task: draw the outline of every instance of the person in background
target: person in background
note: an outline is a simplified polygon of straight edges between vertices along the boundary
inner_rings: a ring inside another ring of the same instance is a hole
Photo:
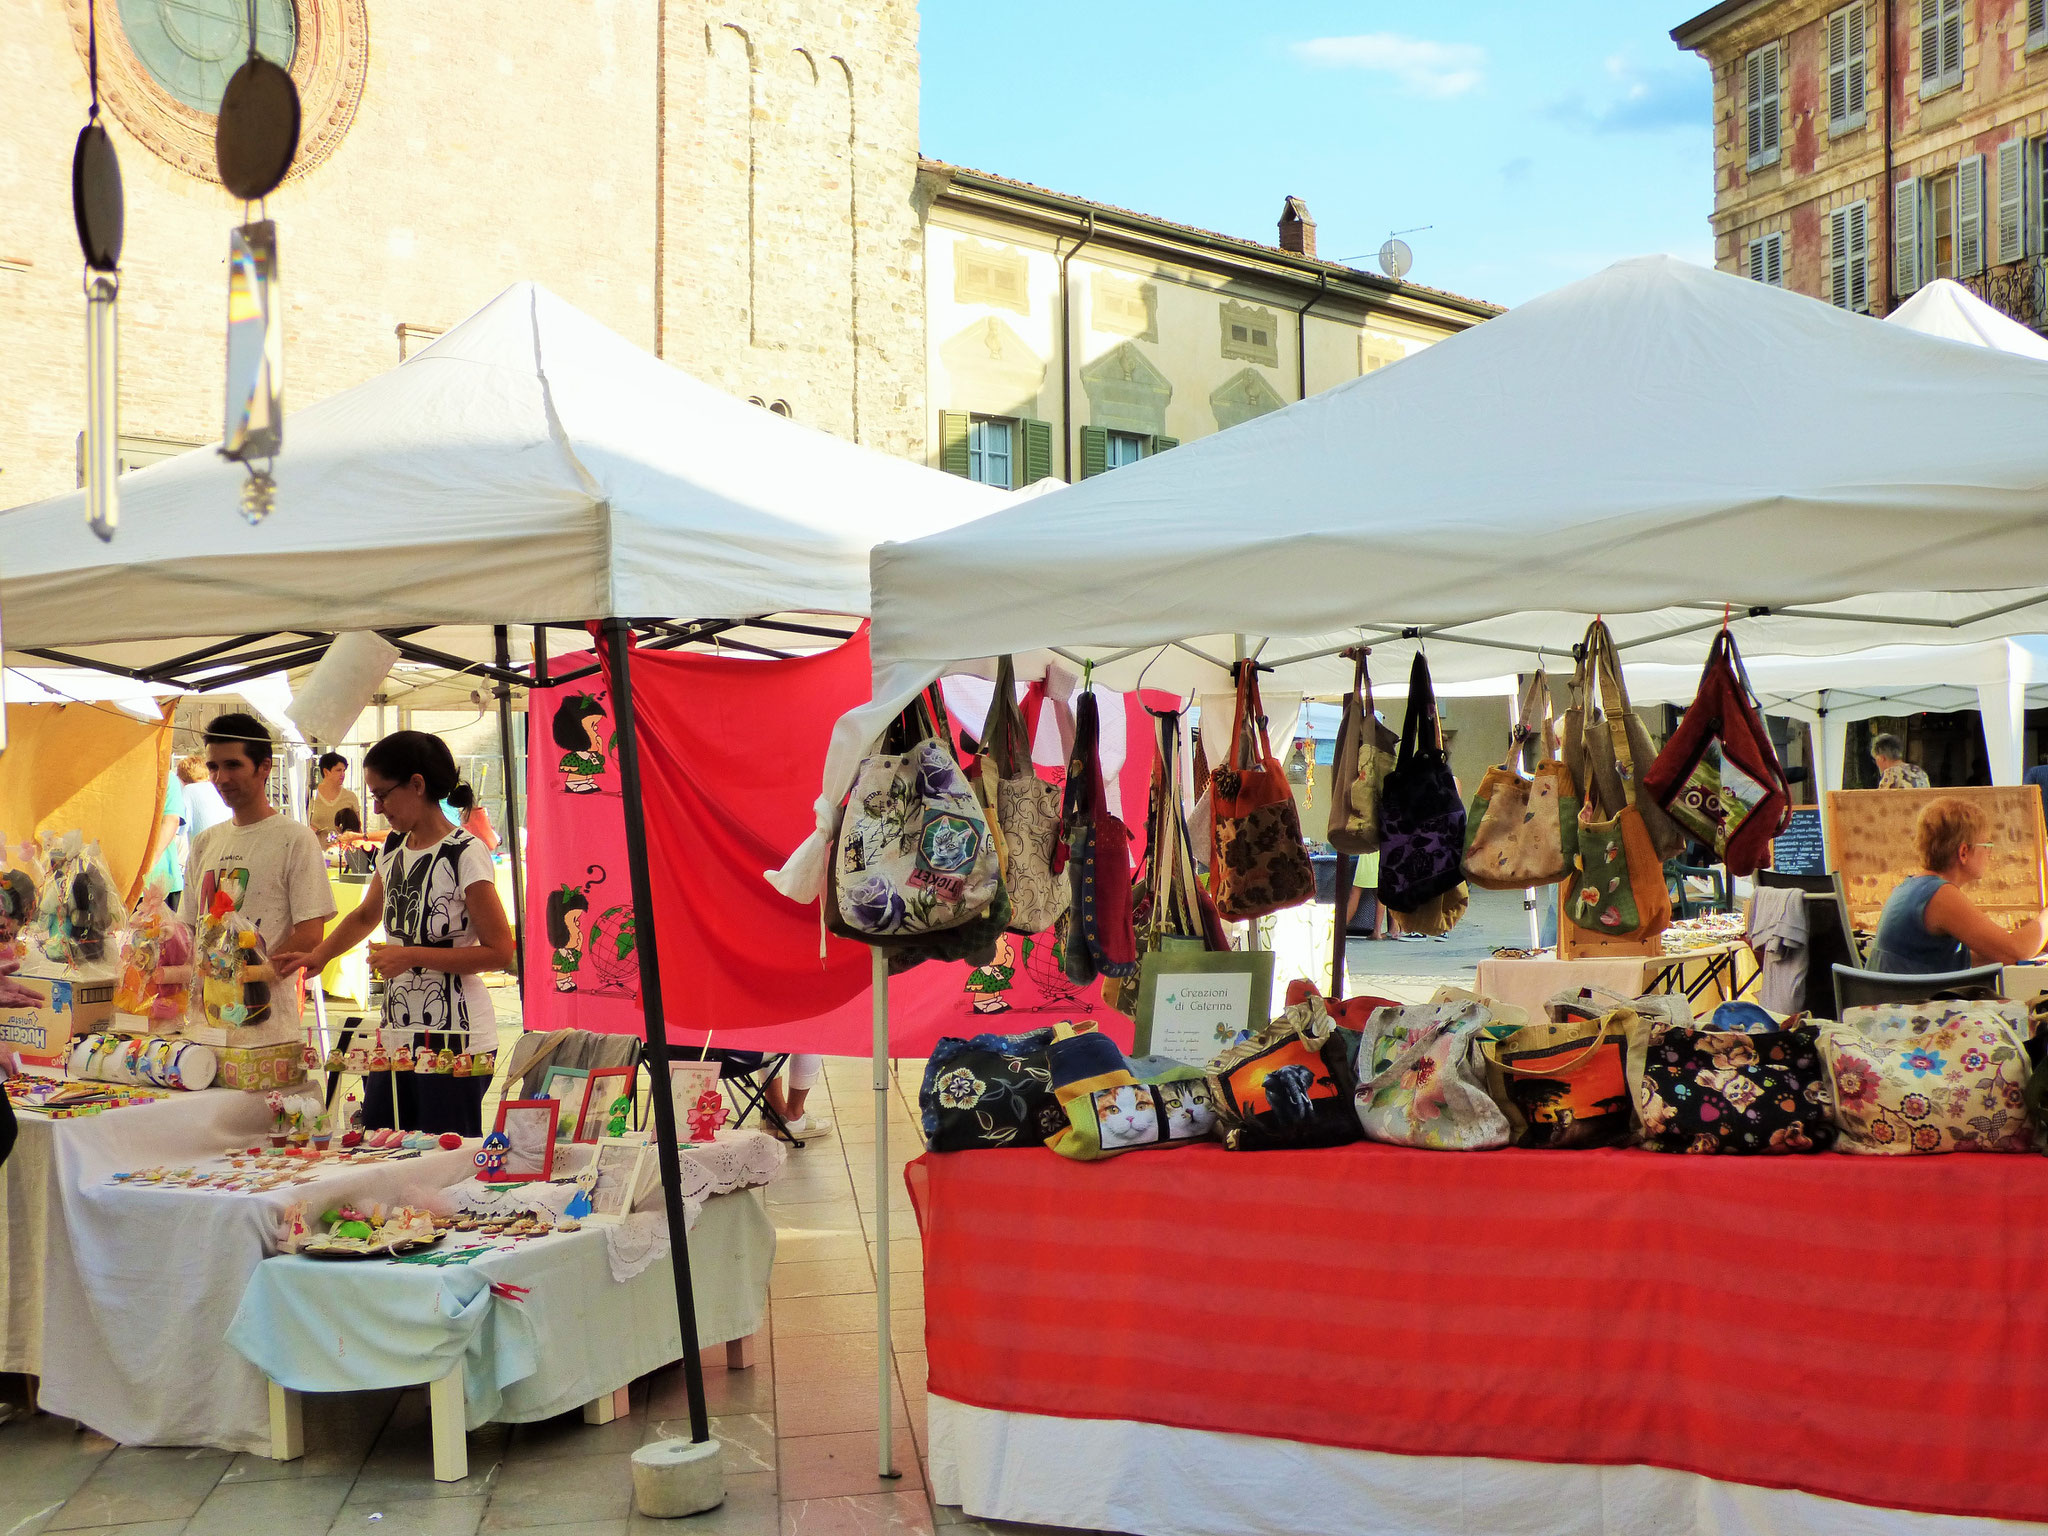
[[[329,850],[330,857],[338,870],[345,874],[368,875],[374,872],[374,854],[383,840],[364,834],[359,816],[355,810],[345,807],[336,813],[334,842]]]
[[[460,783],[444,805],[444,812],[464,830],[476,838],[488,852],[495,852],[500,841],[483,807],[468,784]]]
[[[496,1051],[498,1023],[482,972],[507,969],[514,961],[514,937],[494,884],[490,856],[474,837],[451,824],[441,806],[460,786],[454,760],[445,742],[424,732],[399,731],[378,741],[364,757],[365,788],[394,831],[380,852],[362,903],[316,943],[271,957],[281,977],[302,969],[312,976],[368,938],[381,919],[388,942],[369,948],[370,968],[386,980],[381,1021],[388,1043],[464,1057]],[[489,1075],[371,1074],[365,1080],[365,1124],[478,1136]]]
[[[144,886],[162,884],[171,907],[175,910],[184,885],[184,866],[179,854],[179,840],[186,829],[184,786],[176,768],[168,775],[161,813],[144,866],[147,871]]]
[[[185,830],[188,860],[190,847],[202,835],[216,826],[231,819],[231,813],[210,781],[205,754],[194,752],[176,762],[176,776],[180,779],[183,793]]]
[[[768,1105],[781,1115],[791,1135],[798,1139],[806,1140],[830,1134],[832,1123],[829,1119],[806,1112],[805,1106],[808,1095],[822,1073],[823,1056],[799,1054],[790,1056],[787,1072],[788,1084],[786,1093],[780,1075],[768,1085],[765,1096]]]
[[[355,811],[360,831],[361,804],[356,795],[344,786],[348,763],[341,754],[331,751],[321,755],[318,761],[319,778],[309,796],[308,823],[320,838],[323,846],[332,842],[336,829],[336,815],[344,809]]]
[[[336,912],[317,838],[308,827],[280,814],[268,802],[267,788],[275,751],[268,730],[251,715],[237,712],[219,716],[206,727],[206,759],[212,785],[231,817],[195,837],[183,885],[180,917],[192,924],[211,909],[219,891],[231,892],[234,909],[253,923],[270,953],[299,951],[318,943],[325,924]]]
[[[1879,770],[1879,789],[1922,789],[1930,787],[1928,776],[1920,767],[1905,761],[1905,748],[1897,735],[1883,732],[1872,741],[1872,756]]]
[[[1992,844],[1984,841],[1985,819],[1976,806],[1958,797],[1943,797],[1925,805],[1915,824],[1915,840],[1923,868],[1894,888],[1881,911],[1870,961],[1871,970],[1896,974],[1935,974],[1967,969],[1974,953],[1979,963],[2013,964],[2037,956],[2048,941],[2048,913],[2038,913],[2011,931],[1977,908],[1963,888],[1982,880],[1990,869]]]
[[[2026,769],[2022,780],[2023,784],[2033,786],[2042,791],[2044,798],[2048,798],[2048,763],[2042,763]]]

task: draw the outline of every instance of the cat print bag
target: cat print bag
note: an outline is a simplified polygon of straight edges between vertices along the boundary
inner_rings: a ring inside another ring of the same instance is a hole
[[[1067,1116],[1067,1127],[1048,1138],[1047,1146],[1058,1155],[1081,1161],[1098,1160],[1143,1147],[1163,1147],[1216,1137],[1218,1124],[1212,1090],[1202,1070],[1164,1057],[1127,1058],[1116,1043],[1087,1023],[1057,1025],[1048,1057],[1053,1079],[1053,1094]]]

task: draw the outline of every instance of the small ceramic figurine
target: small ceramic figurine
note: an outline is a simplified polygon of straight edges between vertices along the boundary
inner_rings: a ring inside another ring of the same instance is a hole
[[[392,1062],[380,1038],[372,1050],[369,1062],[369,1069],[373,1072],[383,1072],[391,1070]]]
[[[510,1147],[509,1139],[501,1132],[494,1131],[484,1138],[481,1149],[475,1156],[474,1160],[479,1170],[479,1180],[495,1180],[502,1176]]]
[[[727,1107],[723,1097],[716,1088],[709,1088],[700,1094],[689,1110],[687,1116],[688,1133],[692,1141],[711,1141],[715,1139],[717,1131],[727,1118]]]
[[[345,1057],[338,1044],[329,1049],[325,1061],[325,1070],[330,1073],[337,1073],[343,1071],[345,1067]]]
[[[350,1046],[345,1058],[347,1071],[361,1073],[368,1070],[369,1057],[366,1049],[359,1044]]]
[[[612,1102],[608,1114],[606,1132],[606,1136],[619,1137],[626,1135],[633,1104],[631,1094],[622,1094]]]
[[[465,1078],[471,1075],[473,1060],[469,1053],[465,1052],[456,1054],[451,1070],[454,1077]]]
[[[391,1055],[391,1068],[397,1071],[412,1071],[414,1064],[413,1053],[409,1043],[402,1041],[395,1047]]]
[[[450,1047],[444,1046],[439,1052],[435,1059],[434,1069],[437,1074],[444,1075],[452,1074],[455,1063],[455,1054]]]
[[[371,1223],[363,1213],[348,1205],[328,1210],[321,1219],[328,1223],[331,1235],[338,1237],[368,1240],[374,1230]]]

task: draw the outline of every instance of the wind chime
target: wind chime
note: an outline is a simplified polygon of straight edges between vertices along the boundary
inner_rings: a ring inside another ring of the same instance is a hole
[[[217,166],[224,187],[245,203],[244,222],[230,237],[226,398],[222,456],[243,464],[250,474],[241,496],[241,512],[251,524],[263,521],[273,509],[275,486],[270,471],[282,445],[282,309],[275,224],[259,204],[286,178],[295,155],[300,127],[300,102],[289,72],[257,52],[256,0],[248,0],[248,58],[228,82],[218,115],[216,141]],[[248,220],[250,203],[259,203],[257,220]]]
[[[111,541],[118,522],[119,429],[118,424],[118,268],[123,238],[124,204],[118,161],[111,139],[99,122],[96,25],[97,4],[88,3],[88,61],[92,98],[87,121],[76,142],[72,172],[73,213],[85,263],[87,416],[84,443],[84,476],[88,524],[101,541]]]

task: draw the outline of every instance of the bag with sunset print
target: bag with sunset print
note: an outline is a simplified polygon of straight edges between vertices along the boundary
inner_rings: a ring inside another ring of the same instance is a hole
[[[1207,1070],[1226,1149],[1251,1150],[1327,1147],[1362,1140],[1363,1134],[1353,1103],[1357,1033],[1335,1027],[1322,997],[1312,994],[1286,1010],[1251,1039],[1228,1050],[1211,1062]]]

